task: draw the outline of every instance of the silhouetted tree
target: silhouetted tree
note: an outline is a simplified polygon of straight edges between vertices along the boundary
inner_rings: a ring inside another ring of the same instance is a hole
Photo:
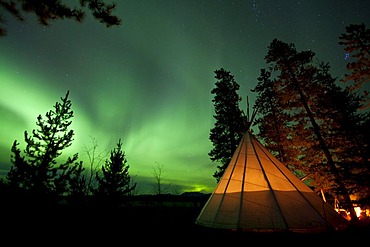
[[[369,92],[365,88],[364,84],[370,82],[370,29],[366,29],[365,24],[363,23],[358,25],[356,24],[352,24],[345,27],[346,33],[341,34],[339,37],[339,44],[344,46],[344,50],[347,52],[348,58],[347,56],[348,62],[346,67],[350,74],[345,74],[344,78],[341,79],[342,82],[347,83],[353,82],[349,87],[349,91],[355,91],[361,89],[363,94],[364,99],[362,109],[370,106]]]
[[[74,166],[73,166],[69,172],[68,178],[69,186],[69,190],[67,196],[66,195],[67,202],[70,206],[77,207],[81,207],[85,206],[89,203],[88,199],[89,191],[90,193],[88,184],[87,179],[84,173],[85,169],[82,161],[81,161]]]
[[[86,8],[91,12],[95,19],[104,24],[108,27],[121,24],[121,19],[111,13],[116,7],[115,3],[105,3],[105,1],[99,0],[79,0],[79,8],[70,7],[66,1],[54,0],[55,1],[37,0],[0,0],[0,9],[2,9],[9,13],[17,19],[23,22],[25,13],[34,13],[41,25],[48,26],[51,20],[69,19],[73,19],[81,23],[84,20],[86,13],[83,9]],[[0,26],[0,36],[6,35],[6,28]],[[0,23],[4,24],[5,22],[2,15],[0,17]]]
[[[220,163],[217,167],[218,170],[212,175],[218,182],[222,176],[229,162],[239,143],[241,136],[246,130],[246,124],[244,120],[243,113],[239,108],[239,104],[241,100],[237,93],[240,87],[238,83],[235,80],[233,75],[228,71],[222,68],[215,71],[215,77],[217,80],[215,84],[216,88],[212,89],[211,94],[215,94],[213,100],[215,113],[213,116],[215,119],[214,127],[210,130],[210,139],[214,147],[208,154],[212,161],[216,161]]]
[[[131,183],[131,177],[129,173],[129,169],[130,167],[127,161],[125,153],[122,150],[122,146],[121,139],[118,140],[117,147],[110,152],[110,158],[106,160],[105,164],[102,167],[102,174],[97,173],[96,176],[98,183],[98,187],[96,193],[98,199],[102,199],[107,205],[118,206],[125,202],[124,200],[126,195],[127,196],[134,191],[136,187],[136,183]]]
[[[154,194],[157,195],[161,195],[165,193],[168,193],[169,189],[171,186],[171,184],[165,184],[164,182],[163,169],[163,165],[162,165],[158,163],[156,167],[153,167],[153,174],[155,181],[154,185],[153,183]]]
[[[88,157],[89,162],[89,166],[87,178],[87,182],[86,186],[88,191],[92,193],[93,193],[97,186],[96,175],[99,171],[99,169],[106,158],[107,157],[107,153],[105,152],[101,152],[97,154],[98,146],[96,139],[90,136],[92,145],[91,147],[85,147],[85,151]]]
[[[63,163],[58,164],[62,151],[71,146],[73,139],[74,131],[69,129],[73,115],[71,108],[71,102],[68,98],[69,92],[68,90],[65,97],[61,98],[61,102],[56,102],[54,109],[46,113],[46,120],[40,114],[37,119],[37,123],[38,129],[33,131],[31,136],[26,130],[24,134],[26,145],[23,156],[16,139],[11,148],[12,153],[11,158],[12,165],[8,173],[6,178],[9,185],[14,191],[23,192],[31,196],[36,200],[49,199],[58,200],[76,190],[76,181],[81,179],[80,175],[82,170],[82,162],[77,163],[78,157],[77,153],[70,157]]]

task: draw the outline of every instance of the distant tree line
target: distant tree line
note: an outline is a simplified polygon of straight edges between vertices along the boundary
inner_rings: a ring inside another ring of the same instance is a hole
[[[370,197],[370,184],[369,113],[369,94],[364,85],[369,85],[370,73],[370,30],[363,24],[356,25],[352,24],[346,27],[346,32],[339,37],[339,44],[344,46],[348,61],[347,68],[348,74],[338,80],[330,75],[330,65],[322,61],[314,61],[315,54],[312,50],[304,51],[297,51],[294,45],[275,39],[270,43],[265,59],[267,67],[261,69],[256,88],[251,91],[257,94],[254,110],[258,113],[252,124],[238,107],[241,100],[237,93],[239,86],[230,72],[222,68],[215,71],[216,86],[212,91],[215,110],[215,123],[210,133],[210,139],[213,144],[213,149],[209,152],[210,160],[218,162],[217,170],[213,176],[219,181],[235,150],[243,133],[252,126],[258,129],[256,135],[272,153],[290,169],[296,175],[307,182],[310,187],[317,191],[322,190],[327,194],[339,199],[344,208],[351,212],[351,218],[356,219],[352,203],[368,204]],[[350,195],[358,195],[358,201],[352,202]]]

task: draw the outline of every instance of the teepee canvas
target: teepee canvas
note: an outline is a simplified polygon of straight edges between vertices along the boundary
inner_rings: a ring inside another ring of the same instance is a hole
[[[207,227],[244,231],[271,232],[283,231],[302,232],[321,232],[330,229],[338,230],[345,226],[348,221],[341,216],[326,202],[291,172],[279,161],[251,134],[248,130],[244,135],[221,179],[200,213],[196,220],[196,224]]]

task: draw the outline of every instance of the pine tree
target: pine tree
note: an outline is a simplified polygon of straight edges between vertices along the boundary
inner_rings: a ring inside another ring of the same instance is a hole
[[[291,137],[293,125],[292,124],[292,115],[286,109],[286,104],[292,98],[279,94],[280,89],[279,88],[280,84],[276,80],[272,78],[272,74],[271,70],[261,69],[261,72],[258,78],[257,86],[250,91],[258,93],[254,108],[259,110],[257,116],[262,116],[255,119],[252,124],[258,127],[258,132],[256,135],[264,144],[274,156],[287,165],[290,170],[298,176],[302,176],[301,170],[299,170],[300,164],[295,159],[298,155],[299,150],[296,148],[289,148],[293,146],[293,141]],[[300,142],[303,146],[306,141],[295,138],[295,145]]]
[[[23,21],[25,20],[23,13],[34,13],[41,25],[48,26],[52,20],[73,19],[79,22],[83,21],[86,14],[83,8],[89,8],[95,19],[109,27],[121,24],[121,19],[111,13],[115,9],[116,5],[113,3],[108,4],[101,0],[83,0],[79,1],[80,8],[73,7],[69,7],[68,4],[62,1],[44,1],[40,0],[36,1],[32,0],[28,0],[16,1],[12,0],[8,1],[4,0],[0,0],[0,8],[9,13],[18,20]],[[4,36],[7,32],[5,27],[0,26],[0,36]],[[5,21],[0,15],[0,23],[5,23]]]
[[[344,50],[348,55],[348,62],[346,67],[349,73],[344,76],[341,80],[342,82],[347,84],[352,83],[348,87],[350,91],[356,91],[362,95],[363,99],[363,104],[362,108],[370,107],[370,103],[369,92],[365,88],[365,83],[370,83],[370,29],[366,29],[364,22],[360,24],[352,24],[345,27],[346,33],[341,34],[339,37],[339,44],[345,46]]]
[[[70,157],[63,163],[58,163],[59,159],[62,154],[62,151],[71,146],[73,139],[74,131],[69,129],[72,122],[73,112],[71,109],[71,102],[68,98],[69,92],[68,90],[65,97],[61,98],[61,102],[56,102],[54,109],[46,113],[46,120],[39,114],[36,124],[39,128],[33,130],[31,135],[26,131],[24,132],[26,147],[23,151],[23,156],[18,143],[15,139],[11,150],[12,154],[11,158],[12,166],[6,177],[8,184],[16,191],[21,191],[25,192],[36,199],[57,199],[62,196],[68,195],[71,189],[70,179],[75,173],[76,166],[82,166],[82,164],[75,163],[78,159],[77,153]]]
[[[255,120],[252,124],[258,127],[259,133],[255,136],[259,136],[264,138],[266,147],[281,161],[286,162],[288,157],[285,154],[284,145],[283,141],[287,139],[280,138],[283,136],[287,136],[287,133],[283,134],[282,132],[285,131],[289,133],[289,127],[283,124],[286,128],[278,128],[282,125],[281,123],[286,123],[287,114],[284,111],[281,104],[282,101],[277,94],[273,86],[278,85],[271,78],[271,71],[265,69],[261,69],[260,76],[257,78],[258,82],[257,86],[253,89],[251,91],[259,94],[259,97],[256,99],[254,108],[258,109],[258,115],[262,115],[265,117],[262,119],[260,118]]]
[[[370,195],[368,191],[370,187],[369,178],[370,174],[369,157],[369,142],[366,136],[367,131],[362,127],[366,125],[368,114],[360,110],[363,98],[355,92],[348,89],[348,87],[344,88],[334,84],[335,79],[330,76],[328,72],[330,66],[326,64],[320,66],[319,80],[323,82],[322,84],[326,86],[323,94],[319,95],[318,100],[318,105],[321,106],[317,114],[321,118],[326,120],[321,126],[322,131],[329,147],[333,150],[333,155],[342,175],[344,183],[349,193],[358,195],[362,194],[362,198]],[[368,195],[363,194],[367,191]]]
[[[119,206],[124,202],[125,196],[127,196],[136,189],[136,183],[132,183],[131,178],[129,174],[129,170],[130,166],[127,162],[126,156],[122,149],[122,143],[120,138],[115,149],[111,150],[110,154],[110,158],[106,160],[105,164],[102,167],[102,174],[97,173],[96,176],[98,183],[98,187],[96,193],[97,196],[109,205],[115,206]]]
[[[243,113],[239,108],[239,104],[241,100],[237,93],[240,87],[238,83],[235,80],[233,75],[228,71],[222,68],[215,71],[215,77],[217,80],[215,84],[216,87],[210,92],[215,95],[212,101],[214,104],[215,116],[214,114],[215,121],[214,126],[211,130],[210,135],[210,139],[214,147],[208,154],[211,160],[221,162],[217,167],[218,170],[212,175],[218,181],[222,176],[232,156],[236,149],[242,135],[246,130],[246,124],[244,120]]]
[[[350,104],[349,107],[354,108],[358,107],[357,122],[354,129],[347,126],[351,126],[352,117],[345,121],[346,122],[345,126],[350,134],[356,141],[358,148],[356,149],[347,148],[347,157],[351,157],[352,161],[359,159],[363,165],[363,169],[361,169],[357,172],[360,176],[355,178],[358,184],[367,184],[367,188],[370,187],[369,183],[370,167],[369,163],[370,159],[370,137],[369,126],[370,120],[370,111],[368,111],[370,104],[369,91],[365,88],[368,88],[366,84],[370,83],[370,29],[366,28],[365,23],[360,24],[352,24],[345,27],[346,33],[341,34],[339,37],[339,44],[344,46],[344,50],[346,53],[346,58],[348,61],[346,68],[348,72],[344,76],[340,81],[346,84],[346,90],[350,92],[350,97],[360,99],[361,104]],[[355,150],[360,150],[362,154],[360,154]],[[367,190],[362,189],[362,193]],[[367,173],[363,171],[367,169]],[[367,174],[367,177],[363,176]]]
[[[339,127],[343,126],[344,122],[338,110],[354,113],[352,108],[344,108],[344,104],[340,105],[338,99],[334,101],[334,96],[340,96],[343,102],[353,104],[350,97],[334,85],[335,80],[328,72],[330,66],[322,64],[317,67],[312,62],[315,55],[312,51],[297,52],[293,44],[288,44],[275,39],[271,43],[265,59],[270,66],[270,72],[275,75],[274,85],[267,88],[262,85],[258,89],[260,96],[265,95],[267,91],[273,90],[275,98],[280,102],[277,104],[278,110],[279,127],[283,130],[289,127],[288,135],[284,135],[274,141],[287,144],[285,140],[291,140],[291,146],[284,146],[291,157],[295,158],[294,167],[313,179],[319,189],[326,187],[343,196],[343,204],[350,211],[352,219],[357,220],[349,195],[350,191],[347,187],[350,183],[346,184],[344,181],[351,171],[343,172],[344,164],[339,162],[339,149],[341,148],[339,140],[347,136],[343,131],[339,131]],[[272,131],[276,131],[276,126],[265,124]],[[272,100],[260,97],[257,101],[261,104],[258,100],[264,102]],[[355,119],[349,115],[347,119]],[[351,127],[356,127],[352,121]],[[260,122],[265,121],[264,117]],[[354,147],[353,142],[350,147]]]

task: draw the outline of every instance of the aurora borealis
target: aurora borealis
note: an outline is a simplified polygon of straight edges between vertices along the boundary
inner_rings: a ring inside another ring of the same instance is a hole
[[[4,13],[8,35],[0,38],[0,117],[0,175],[4,177],[10,168],[10,148],[15,139],[24,145],[24,131],[30,132],[36,128],[36,119],[40,113],[43,117],[69,89],[74,113],[72,128],[75,133],[74,142],[65,154],[79,153],[79,158],[88,166],[87,149],[92,147],[92,138],[96,140],[98,147],[97,154],[107,154],[121,138],[132,178],[137,184],[138,194],[151,193],[154,181],[153,170],[158,164],[163,166],[163,181],[172,185],[172,192],[195,191],[207,193],[212,192],[217,182],[212,176],[218,165],[209,160],[208,152],[213,148],[208,136],[213,125],[213,108],[211,91],[215,83],[214,70],[224,68],[232,73],[241,88],[238,93],[244,99],[240,108],[244,108],[247,95],[252,106],[254,96],[250,91],[256,84],[260,69],[265,67],[264,58],[269,44],[274,38],[293,43],[299,51],[310,49],[316,53],[316,58],[330,63],[332,76],[340,78],[345,72],[346,55],[338,40],[339,35],[344,32],[347,25],[364,23],[369,26],[369,1],[338,1],[215,1],[170,1],[130,0],[117,2],[115,14],[122,18],[121,26],[108,28],[88,15],[84,22],[78,23],[72,20],[56,20],[47,27],[40,26],[32,15],[28,15],[23,23]]]

